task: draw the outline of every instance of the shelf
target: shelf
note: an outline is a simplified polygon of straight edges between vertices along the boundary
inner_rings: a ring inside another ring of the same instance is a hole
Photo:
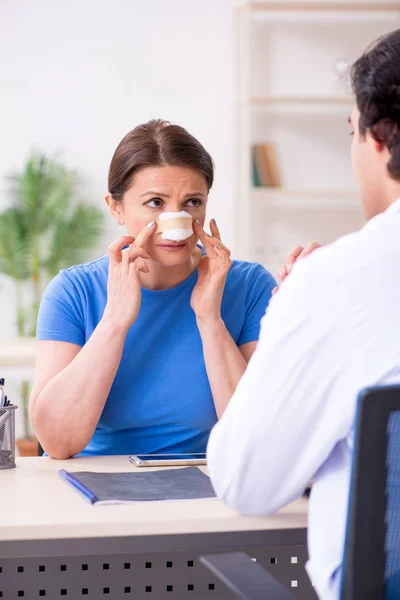
[[[262,187],[258,188],[253,188],[251,194],[254,201],[260,203],[264,206],[269,208],[288,209],[328,209],[333,210],[337,209],[344,210],[357,210],[361,211],[361,201],[358,192],[354,190],[344,191],[320,190],[304,191],[291,191],[275,188]]]
[[[312,2],[297,2],[282,0],[275,2],[251,2],[241,7],[242,10],[253,11],[320,11],[324,12],[328,11],[337,12],[400,12],[400,7],[399,2],[323,2],[318,1]]]
[[[351,2],[347,3],[343,2],[293,2],[283,0],[278,2],[252,2],[239,8],[242,14],[246,14],[253,18],[259,18],[263,21],[300,22],[312,23],[310,22],[369,22],[372,24],[379,20],[390,20],[396,15],[400,16],[400,4],[397,2],[384,2],[380,3],[376,2]]]
[[[251,98],[247,103],[244,99],[240,104],[239,109],[247,109],[262,111],[267,111],[273,113],[307,115],[309,114],[314,115],[318,114],[327,115],[332,115],[349,116],[352,107],[354,103],[354,99],[350,97],[330,96],[313,97],[311,96],[295,96],[267,97],[256,96]]]
[[[36,342],[34,338],[19,338],[12,340],[5,340],[0,343],[0,377],[2,377],[1,370],[4,367],[33,367],[35,362],[36,352]]]
[[[351,97],[345,96],[296,96],[269,96],[261,97],[257,96],[251,98],[251,104],[258,105],[266,105],[283,104],[287,105],[291,104],[304,105],[332,105],[347,106],[353,104],[355,100]]]

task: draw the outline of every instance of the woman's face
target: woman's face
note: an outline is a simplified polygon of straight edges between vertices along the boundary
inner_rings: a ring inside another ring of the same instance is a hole
[[[137,237],[141,230],[151,221],[157,221],[162,212],[178,212],[184,210],[204,226],[208,193],[207,183],[203,175],[197,171],[189,168],[177,166],[155,166],[145,168],[135,174],[132,184],[125,194],[122,203],[116,202],[108,196],[107,200],[114,218],[122,220],[129,235]],[[178,245],[162,238],[161,233],[155,232],[147,243],[146,248],[152,256],[153,260],[165,266],[177,266],[186,262],[194,251],[198,240],[195,234]]]

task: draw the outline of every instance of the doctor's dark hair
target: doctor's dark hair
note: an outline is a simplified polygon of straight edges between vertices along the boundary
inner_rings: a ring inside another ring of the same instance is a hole
[[[400,180],[400,30],[396,30],[377,40],[356,62],[351,69],[352,85],[356,98],[357,105],[360,112],[359,129],[362,136],[368,131],[375,140],[385,144],[389,150],[391,155],[388,165],[388,170],[393,179]]]
[[[130,186],[136,173],[147,167],[168,165],[185,167],[195,170],[204,176],[209,190],[212,186],[214,177],[214,168],[212,158],[199,141],[190,134],[182,127],[175,125],[163,120],[152,120],[144,124],[138,126],[126,135],[119,144],[111,160],[108,179],[108,190],[115,201],[122,201],[125,193]]]

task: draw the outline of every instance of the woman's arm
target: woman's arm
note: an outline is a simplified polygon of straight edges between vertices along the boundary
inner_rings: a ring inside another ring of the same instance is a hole
[[[100,322],[83,349],[76,345],[63,342],[45,341],[38,342],[34,383],[30,403],[30,417],[33,428],[42,446],[49,455],[58,459],[65,459],[82,451],[91,439],[102,412],[119,365],[126,335],[126,331],[116,326],[110,321],[105,320]]]
[[[149,270],[143,259],[150,257],[142,247],[154,230],[154,225],[142,231],[136,239],[126,236],[121,237],[108,248],[110,261],[107,290],[107,304],[102,318],[88,341],[83,347],[65,342],[45,341],[39,342],[35,372],[35,378],[30,403],[30,416],[33,427],[43,447],[50,456],[62,459],[67,458],[82,451],[91,439],[100,417],[119,366],[127,332],[136,319],[141,304],[141,286],[139,272]],[[129,248],[122,250],[130,242]]]
[[[218,418],[222,416],[238,384],[257,345],[257,341],[249,341],[238,346],[229,333],[221,316],[221,305],[226,278],[231,266],[230,251],[222,244],[220,233],[214,220],[210,224],[212,236],[206,234],[198,221],[194,223],[194,229],[204,246],[207,255],[202,257],[198,269],[198,281],[192,293],[191,305],[196,315],[196,321],[202,341],[204,358],[208,377]],[[258,336],[260,320],[265,311],[267,301],[262,305],[262,312],[256,310],[257,332]],[[274,281],[271,277],[271,282],[275,285]]]
[[[239,349],[227,329],[221,317],[216,321],[202,321],[198,319],[197,322],[202,341],[204,358],[208,377],[218,418],[221,418],[230,400],[234,393],[239,382],[247,367],[247,364],[255,350],[257,342],[250,342],[245,344]]]

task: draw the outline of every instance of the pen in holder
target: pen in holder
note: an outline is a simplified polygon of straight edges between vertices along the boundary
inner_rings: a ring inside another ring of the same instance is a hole
[[[6,406],[0,407],[0,470],[15,468],[16,467],[15,458],[15,412],[17,406],[10,404]]]

